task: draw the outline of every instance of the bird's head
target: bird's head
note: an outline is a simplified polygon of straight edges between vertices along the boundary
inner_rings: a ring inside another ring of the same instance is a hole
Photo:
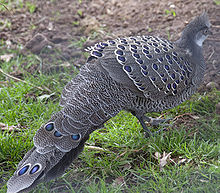
[[[177,42],[181,43],[185,46],[187,46],[183,44],[191,45],[189,44],[195,44],[200,47],[202,47],[204,40],[209,36],[207,35],[211,35],[212,33],[210,29],[211,25],[209,21],[209,19],[206,12],[204,12],[204,13],[197,17],[188,24],[183,31],[181,35],[181,37]]]

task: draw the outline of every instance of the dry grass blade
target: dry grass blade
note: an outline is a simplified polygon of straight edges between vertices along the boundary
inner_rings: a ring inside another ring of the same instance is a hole
[[[50,90],[46,88],[44,89],[40,87],[34,85],[23,80],[8,74],[1,69],[0,68],[0,72],[4,75],[11,79],[12,79],[16,81],[22,82],[26,84],[28,84],[40,90],[45,91],[45,90],[50,91]]]
[[[10,12],[10,10],[2,3],[0,3],[0,5],[2,5],[6,10]]]
[[[92,150],[96,150],[105,152],[106,151],[110,151],[96,146],[85,146],[86,149]]]

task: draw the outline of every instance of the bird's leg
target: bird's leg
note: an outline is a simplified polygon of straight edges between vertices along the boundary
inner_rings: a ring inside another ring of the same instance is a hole
[[[172,119],[160,119],[148,117],[144,115],[141,116],[134,112],[131,112],[132,114],[133,115],[138,119],[143,128],[147,133],[145,134],[147,134],[146,137],[150,137],[148,136],[153,135],[156,133],[156,134],[164,130],[166,130],[166,128],[161,129],[157,131],[154,133],[151,132],[147,127],[144,121],[147,121],[150,125],[154,126],[158,126],[162,123],[164,123]],[[168,126],[170,124],[163,124],[164,126]]]
[[[146,132],[146,137],[150,137],[148,136],[152,135],[152,133],[147,127],[145,123],[143,118],[144,116],[137,115],[135,112],[131,112],[132,114],[133,115],[138,119],[143,128],[147,133]]]

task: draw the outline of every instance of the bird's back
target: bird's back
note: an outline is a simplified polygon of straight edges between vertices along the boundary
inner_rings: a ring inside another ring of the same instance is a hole
[[[153,103],[158,103],[157,107],[153,109],[146,109],[146,111],[160,111],[177,105],[194,93],[197,86],[193,84],[193,80],[196,73],[196,65],[188,53],[184,50],[178,47],[173,43],[161,38],[150,36],[139,36],[135,37],[120,38],[115,40],[111,40],[103,43],[99,43],[94,46],[89,48],[91,55],[88,60],[89,62],[94,61],[106,71],[112,79],[130,89],[135,94],[140,97],[145,99],[153,107]],[[167,104],[165,103],[173,103],[173,105]],[[160,105],[161,102],[166,105]]]

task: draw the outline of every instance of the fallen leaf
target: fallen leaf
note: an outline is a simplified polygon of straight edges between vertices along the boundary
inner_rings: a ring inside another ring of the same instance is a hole
[[[166,154],[164,150],[163,155],[163,156],[160,160],[159,167],[160,165],[160,169],[161,171],[166,164],[167,164],[167,160],[171,159],[170,158],[170,156],[172,152],[171,152],[167,154]]]
[[[40,101],[45,100],[46,100],[52,96],[56,94],[54,93],[53,93],[49,95],[48,94],[42,95],[36,98]]]
[[[5,54],[0,56],[0,60],[2,60],[6,62],[8,62],[12,59],[14,55],[12,54]]]
[[[116,178],[112,184],[112,186],[116,187],[117,186],[121,185],[125,183],[124,178],[123,176]]]
[[[5,42],[8,47],[9,49],[10,47],[12,44],[13,43],[9,40],[8,40]]]
[[[194,119],[195,120],[201,119],[199,118],[201,117],[194,115],[190,115],[190,117]]]
[[[131,168],[131,167],[130,163],[126,163],[123,167],[123,170],[127,170]]]
[[[15,126],[9,126],[3,123],[0,123],[0,130],[5,131],[10,131],[8,132],[14,131],[18,131],[19,129]]]
[[[155,156],[157,160],[159,160],[161,156],[162,155],[158,152],[155,152]]]
[[[7,126],[5,124],[0,122],[0,128],[3,127]]]
[[[201,182],[205,182],[208,183],[210,181],[206,180],[200,179]]]
[[[107,14],[111,16],[114,15],[114,12],[110,9],[107,8],[106,11]]]
[[[167,160],[175,162],[170,158],[170,156],[172,152],[171,152],[167,154],[165,153],[167,152],[163,152],[163,153],[162,157],[161,154],[159,152],[155,152],[154,157],[154,158],[158,160],[160,169],[161,171],[166,164],[167,164]]]
[[[178,164],[180,164],[184,163],[187,159],[182,159],[178,161]]]
[[[50,31],[53,30],[53,23],[51,21],[48,25],[47,29]]]

